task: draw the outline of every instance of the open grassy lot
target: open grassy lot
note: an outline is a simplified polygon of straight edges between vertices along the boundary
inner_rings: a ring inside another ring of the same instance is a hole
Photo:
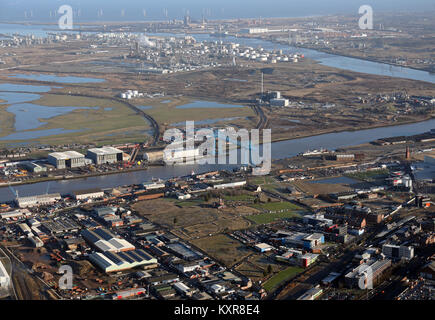
[[[346,174],[348,177],[365,181],[372,181],[378,178],[380,178],[388,176],[390,170],[386,169],[381,169],[379,170],[371,170],[362,172],[358,172]]]
[[[267,270],[270,265],[272,274],[277,273],[283,270],[285,266],[278,264],[274,261],[263,254],[253,254],[247,258],[239,265],[236,268],[237,271],[250,278],[254,281],[263,281],[267,276]]]
[[[302,216],[298,213],[293,211],[285,211],[287,212],[271,213],[266,213],[255,215],[247,216],[246,218],[256,224],[266,224],[279,220],[297,217],[298,217]]]
[[[68,130],[80,130],[79,132],[42,137],[37,139],[25,140],[30,142],[35,141],[54,144],[74,141],[82,143],[94,142],[98,144],[127,140],[131,141],[136,138],[142,141],[146,138],[146,131],[150,129],[150,125],[145,119],[138,115],[132,110],[121,103],[107,99],[93,98],[64,95],[45,94],[38,100],[32,101],[32,103],[55,108],[64,106],[73,107],[87,107],[91,109],[78,109],[63,115],[47,119],[39,119],[47,124],[45,124],[31,131],[61,128]],[[8,119],[7,123],[12,124],[13,114],[0,110],[3,120],[3,113],[7,114]],[[1,135],[3,136],[11,132],[10,130],[4,131],[2,129]]]
[[[303,269],[299,267],[291,266],[286,269],[273,276],[263,284],[264,289],[269,293],[273,291],[275,289],[282,283],[290,279],[295,276],[299,273],[303,271]]]
[[[219,233],[226,231],[241,229],[249,227],[251,223],[247,220],[242,218],[236,211],[236,209],[229,208],[226,210],[219,210],[199,201],[176,201],[165,199],[157,199],[153,200],[138,202],[133,207],[138,213],[151,221],[169,228],[177,235],[185,239],[193,239]]]
[[[249,117],[256,117],[256,116],[252,109],[247,106],[240,108],[239,107],[233,108],[202,108],[180,109],[175,107],[192,102],[192,101],[185,98],[171,98],[170,103],[163,103],[148,99],[142,99],[134,102],[137,106],[152,106],[152,108],[145,111],[154,118],[160,125],[168,126],[171,124],[186,121],[196,121],[210,119],[227,118],[240,117],[244,118]],[[252,127],[256,122],[243,119],[237,119],[231,122],[240,126],[248,125],[248,127]],[[231,124],[227,122],[221,122],[215,123],[212,126],[224,123]]]
[[[254,201],[255,199],[256,198],[252,195],[245,194],[242,194],[238,195],[224,195],[223,198],[224,200],[235,201]]]
[[[285,210],[283,211],[296,210],[302,210],[300,207],[292,203],[285,201],[273,201],[271,202],[252,204],[251,206],[257,209],[265,211],[278,211]]]
[[[223,234],[219,234],[211,237],[206,237],[190,241],[195,245],[204,251],[212,257],[220,261],[229,267],[240,261],[250,254],[252,254],[252,250],[249,249],[237,240],[233,239],[228,236]]]

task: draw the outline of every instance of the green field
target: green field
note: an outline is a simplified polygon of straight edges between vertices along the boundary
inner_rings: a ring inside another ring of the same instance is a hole
[[[153,109],[146,110],[147,114],[151,115],[158,123],[166,125],[173,123],[190,120],[191,121],[196,121],[208,119],[223,118],[256,116],[252,109],[248,107],[238,108],[204,108],[178,109],[175,107],[191,102],[189,100],[181,98],[176,99],[172,99],[170,103],[157,103],[154,101],[149,102],[151,101],[144,101],[142,105],[152,105]],[[238,119],[237,123],[243,119]]]
[[[270,213],[266,213],[255,215],[247,216],[246,218],[253,222],[257,224],[266,224],[279,220],[297,217],[298,217],[302,216],[298,213],[293,211],[286,211],[288,212]]]
[[[255,197],[251,195],[247,195],[243,194],[241,195],[234,195],[232,196],[228,195],[224,195],[223,198],[224,200],[235,201],[254,201],[255,199]]]
[[[280,272],[272,277],[263,284],[264,289],[269,293],[273,291],[275,289],[282,283],[292,278],[298,274],[303,271],[303,268],[292,266],[291,266],[286,269]]]
[[[95,143],[98,145],[105,144],[118,143],[130,141],[143,141],[147,138],[146,131],[150,129],[149,123],[142,117],[138,115],[131,109],[119,102],[108,99],[65,95],[43,94],[40,99],[30,102],[35,104],[54,108],[66,106],[73,107],[89,107],[93,109],[78,109],[66,114],[47,119],[40,119],[40,121],[46,123],[39,127],[28,131],[30,132],[41,130],[61,128],[68,130],[80,130],[79,132],[62,134],[26,140],[30,142],[39,142],[53,144],[61,144],[74,142],[83,143]],[[0,135],[5,136],[13,132],[13,114],[4,111],[4,107],[0,109],[0,116],[8,121],[3,122]],[[2,141],[3,144],[12,141]]]
[[[386,169],[381,169],[379,170],[373,170],[361,172],[346,174],[347,177],[360,180],[367,181],[373,181],[374,179],[383,177],[388,176],[390,170]]]
[[[176,200],[175,205],[182,207],[188,207],[197,206],[202,204],[205,203],[203,200],[199,199],[195,199],[193,200],[189,200],[177,201]]]
[[[273,202],[269,202],[256,204],[249,205],[254,208],[265,211],[271,211],[290,210],[302,210],[302,208],[290,202],[284,201],[280,202],[276,202],[272,201]]]

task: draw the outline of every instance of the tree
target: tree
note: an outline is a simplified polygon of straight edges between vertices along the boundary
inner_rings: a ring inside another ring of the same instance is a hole
[[[267,268],[267,274],[273,273],[272,272],[272,266],[269,264]]]
[[[173,220],[174,225],[177,224],[178,220],[175,216]]]

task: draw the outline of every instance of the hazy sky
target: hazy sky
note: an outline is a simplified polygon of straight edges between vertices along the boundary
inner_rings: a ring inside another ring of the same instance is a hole
[[[80,10],[80,20],[86,21],[99,20],[153,20],[166,18],[164,9],[167,9],[167,17],[181,19],[188,9],[192,18],[199,18],[203,15],[211,19],[244,17],[263,17],[302,16],[341,13],[357,13],[359,6],[366,4],[371,5],[375,11],[422,11],[435,10],[435,0],[429,0],[297,0],[183,0],[43,0],[0,0],[0,20],[27,20],[34,20],[55,21],[54,12],[63,4],[71,5],[74,10]],[[97,13],[102,8],[102,15]],[[50,10],[53,14],[50,19]]]

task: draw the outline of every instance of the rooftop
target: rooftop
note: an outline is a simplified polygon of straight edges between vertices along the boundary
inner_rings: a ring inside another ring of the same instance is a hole
[[[72,158],[82,158],[86,157],[82,154],[78,152],[74,151],[66,151],[64,152],[58,152],[50,153],[49,156],[53,157],[59,160],[68,160]]]
[[[106,147],[98,148],[94,148],[87,150],[90,152],[94,153],[98,155],[106,155],[111,154],[122,153],[122,151],[116,148],[108,146],[104,146]]]

